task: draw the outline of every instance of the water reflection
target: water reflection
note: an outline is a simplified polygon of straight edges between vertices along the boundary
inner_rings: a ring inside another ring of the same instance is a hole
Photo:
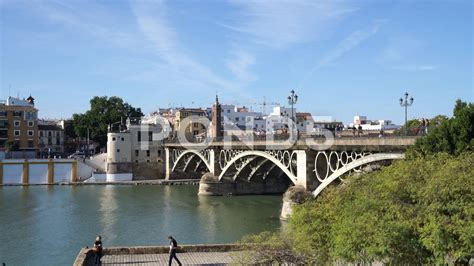
[[[109,241],[114,241],[116,237],[116,233],[114,229],[115,224],[117,219],[115,213],[118,207],[116,199],[116,191],[115,187],[110,185],[106,185],[100,192],[97,196],[96,200],[100,202],[100,213],[99,211],[101,226],[102,224],[102,234],[108,237],[105,238]]]

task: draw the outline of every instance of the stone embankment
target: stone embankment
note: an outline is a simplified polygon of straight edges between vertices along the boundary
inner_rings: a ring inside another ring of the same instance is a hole
[[[183,180],[140,180],[128,181],[106,182],[65,182],[49,184],[26,184],[27,186],[38,185],[70,185],[76,186],[99,185],[167,185],[171,186],[178,185],[195,185],[195,186],[199,185],[199,180],[195,179],[187,179]],[[0,184],[0,186],[24,186],[24,184]]]

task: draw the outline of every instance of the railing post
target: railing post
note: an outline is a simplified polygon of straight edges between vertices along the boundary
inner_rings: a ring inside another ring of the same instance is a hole
[[[0,184],[3,184],[3,162],[0,161]]]
[[[71,168],[71,181],[73,182],[77,182],[78,176],[77,177],[78,170],[77,172],[78,168],[78,164],[76,160],[75,159],[72,163]]]
[[[22,180],[22,184],[24,185],[28,185],[29,181],[29,163],[27,159],[25,159],[23,163]]]
[[[54,165],[52,159],[49,159],[48,164],[48,184],[53,184],[54,182]]]
[[[170,158],[170,152],[169,148],[165,148],[165,180],[169,180],[170,178],[171,171],[170,166],[171,165]]]

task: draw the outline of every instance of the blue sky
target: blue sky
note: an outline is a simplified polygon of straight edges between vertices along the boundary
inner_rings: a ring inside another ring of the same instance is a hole
[[[289,90],[295,89],[300,99],[296,106],[299,111],[307,111],[315,115],[328,115],[348,123],[355,114],[367,115],[369,119],[391,119],[399,124],[404,119],[403,110],[397,101],[407,90],[415,99],[414,105],[410,108],[409,117],[431,117],[437,114],[451,115],[455,99],[474,101],[473,73],[473,1],[243,1],[125,1],[119,0],[89,1],[21,1],[0,0],[0,33],[1,41],[0,98],[4,99],[10,94],[26,97],[31,93],[35,98],[42,118],[65,118],[88,109],[90,98],[96,95],[118,96],[149,113],[159,107],[178,106],[210,106],[217,91],[222,102],[246,105],[262,102],[264,95],[267,101],[285,104]],[[252,110],[260,110],[260,105],[254,105]]]

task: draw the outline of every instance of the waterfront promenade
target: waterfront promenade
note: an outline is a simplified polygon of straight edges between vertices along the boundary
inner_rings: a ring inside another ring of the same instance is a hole
[[[169,254],[133,254],[131,255],[106,255],[102,257],[102,265],[141,265],[145,266],[158,265],[168,265]],[[226,265],[232,263],[232,252],[191,252],[189,253],[181,253],[177,255],[183,265]],[[89,260],[87,264],[83,265],[95,265],[93,260]],[[174,260],[174,264],[177,265],[177,264]]]
[[[241,251],[242,246],[231,244],[212,244],[210,245],[184,245],[178,246],[178,252],[177,256],[183,265],[225,265],[234,263]],[[144,247],[113,247],[104,249],[104,254],[102,258],[102,265],[164,265],[168,264],[169,255],[168,254],[168,246],[146,246]],[[74,266],[84,266],[95,265],[93,250],[84,247],[79,253],[74,263]]]

